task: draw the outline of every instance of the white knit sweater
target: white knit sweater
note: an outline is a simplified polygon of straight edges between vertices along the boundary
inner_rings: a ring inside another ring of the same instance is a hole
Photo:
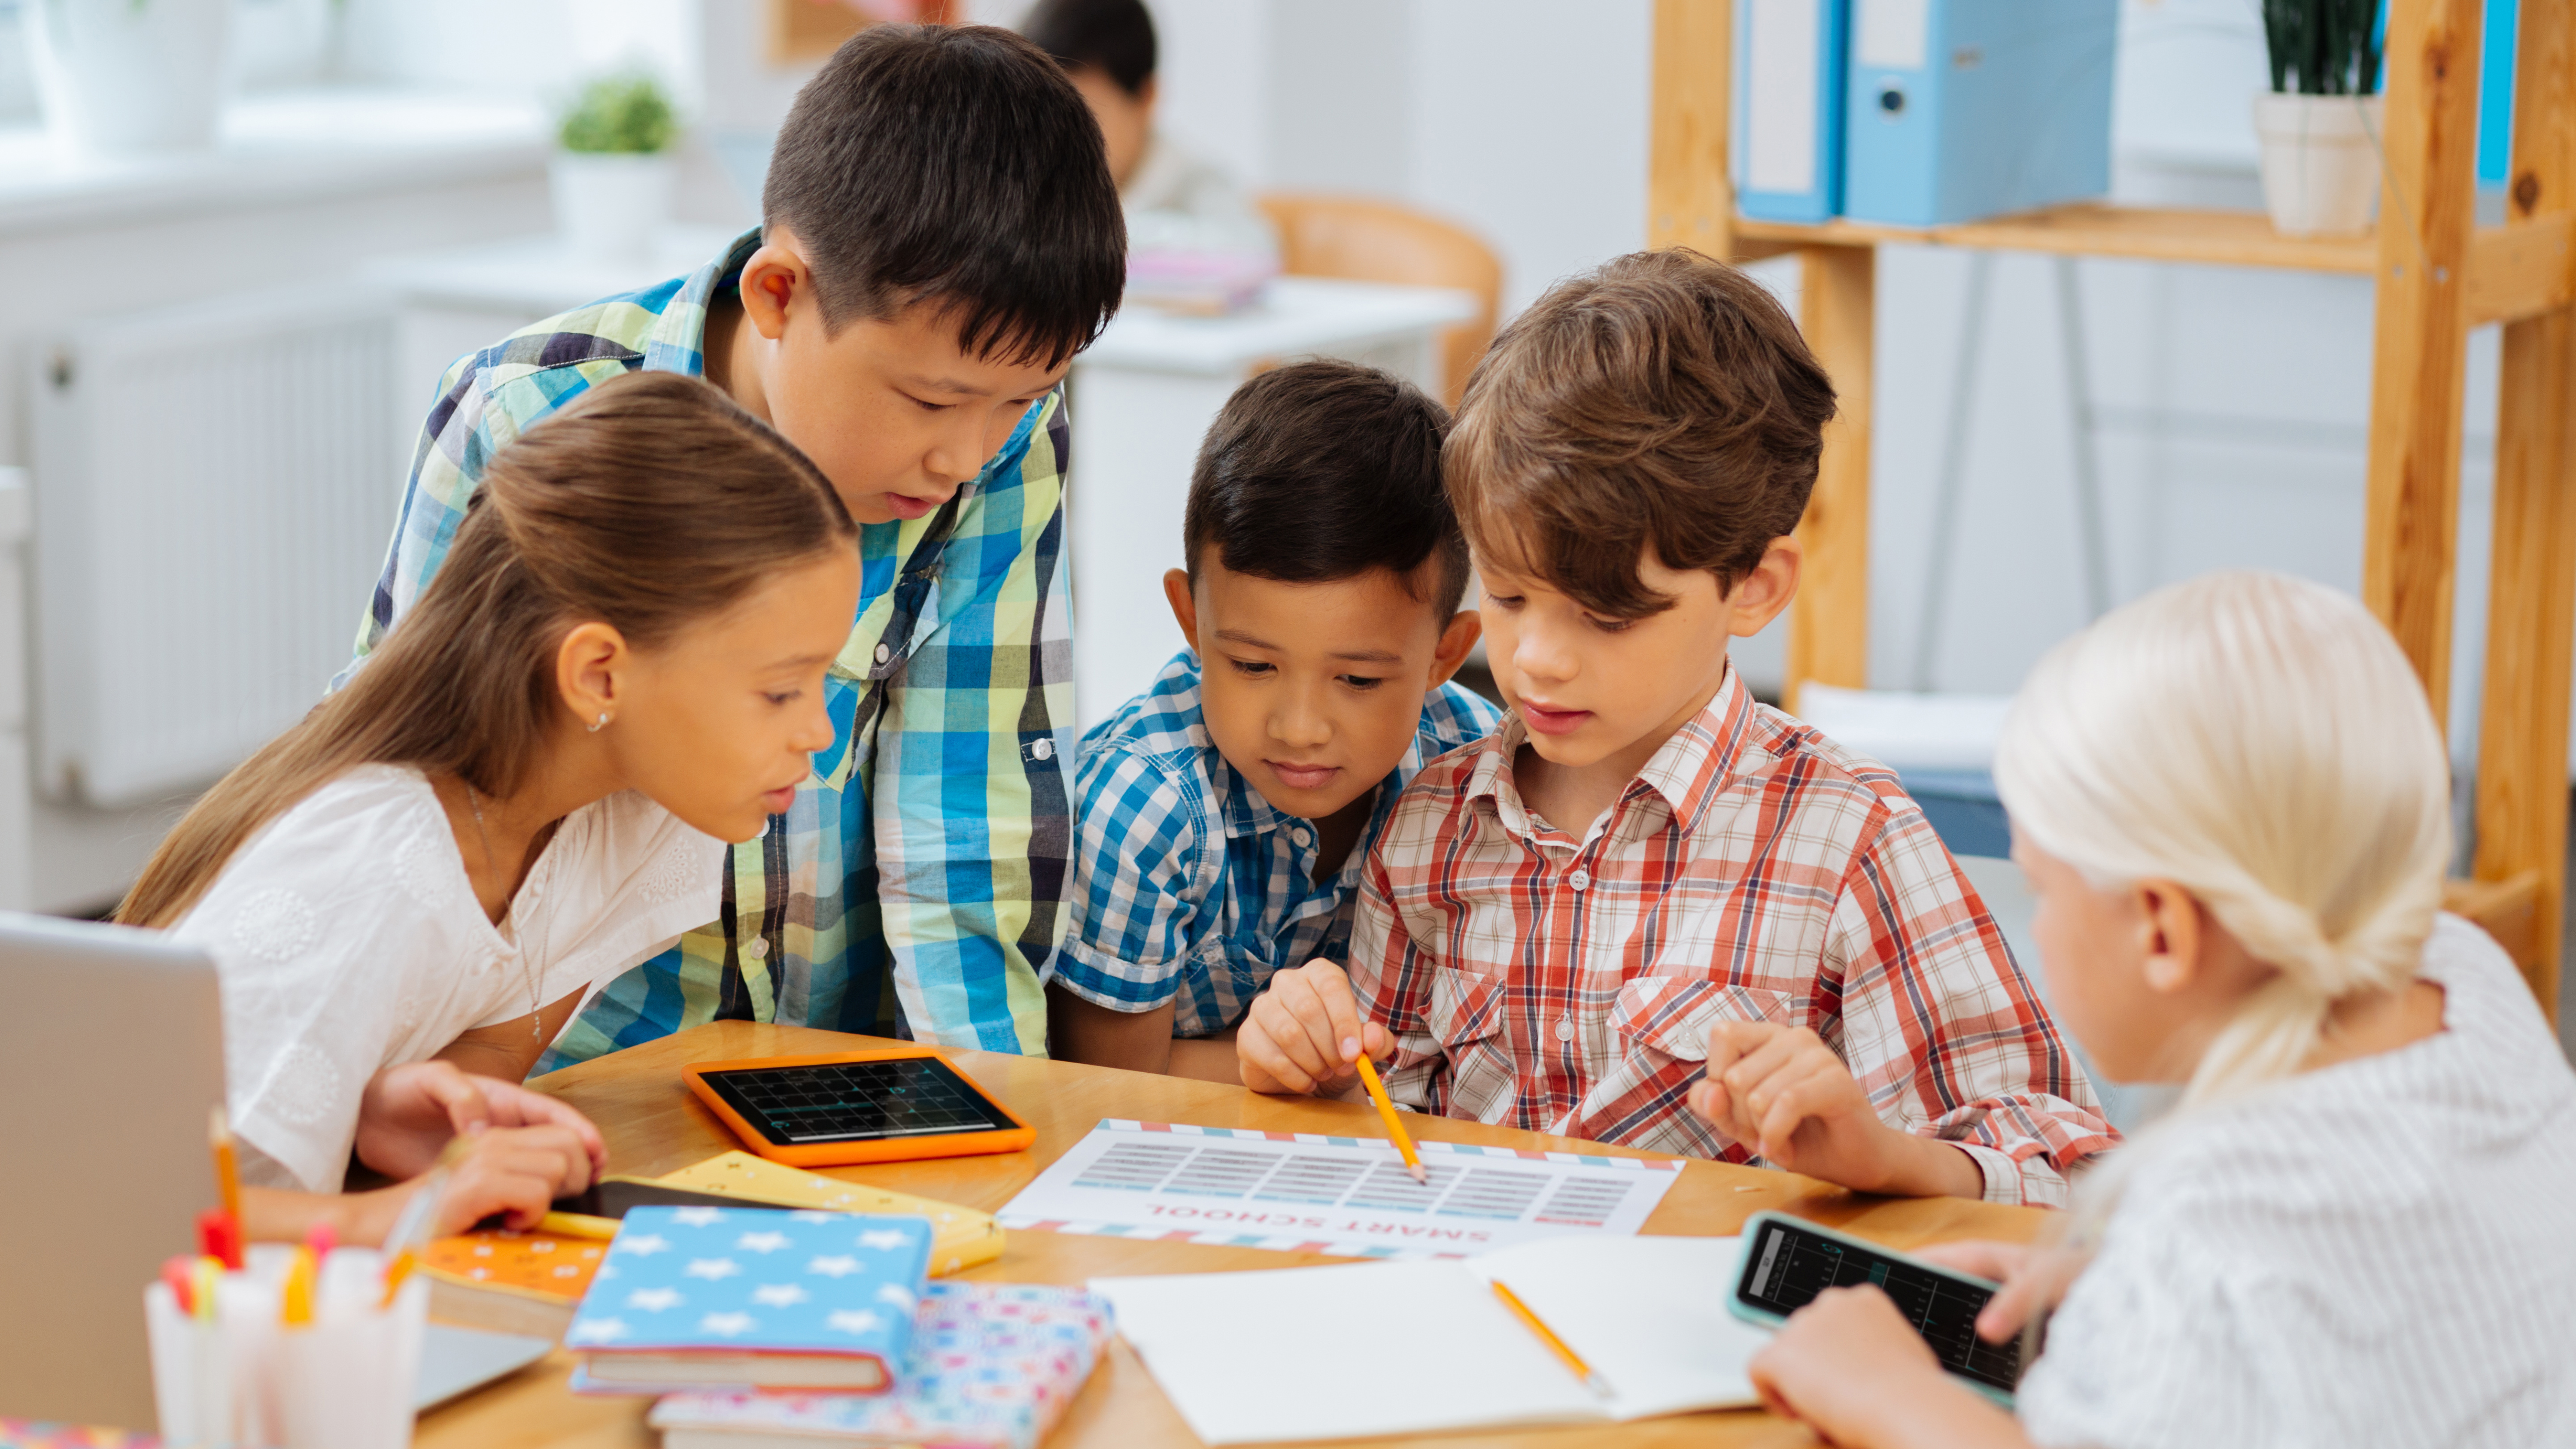
[[[2233,1103],[2187,1114],[2143,1138],[2095,1260],[2069,1292],[2018,1398],[2024,1426],[2036,1444],[2104,1449],[2332,1446],[2336,1449],[2576,1445],[2576,1077],[2509,959],[2475,926],[2445,915],[2427,945],[2421,975],[2445,987],[2445,1031],[2402,1049],[2302,1074]]]

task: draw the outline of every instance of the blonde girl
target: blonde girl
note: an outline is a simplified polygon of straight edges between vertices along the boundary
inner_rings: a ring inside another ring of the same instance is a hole
[[[1833,1290],[1798,1315],[1753,1366],[1764,1396],[1842,1445],[2373,1446],[2576,1444],[2576,1080],[2515,967],[2483,932],[2438,910],[2450,841],[2445,750],[2418,682],[2386,632],[2350,597],[2292,578],[2238,572],[2171,587],[2114,612],[2043,659],[2016,702],[1998,751],[1997,779],[2038,905],[2033,925],[2054,1009],[2111,1078],[2188,1084],[2179,1110],[2102,1169],[2079,1198],[2077,1247],[1962,1244],[1938,1256],[2007,1283],[1978,1328],[1999,1341],[2053,1303],[2045,1348],[2008,1416],[1946,1377],[1881,1292]]]
[[[216,957],[223,996],[230,1114],[247,1150],[245,1224],[253,1237],[293,1237],[326,1220],[344,1242],[376,1242],[413,1189],[341,1193],[352,1159],[398,1180],[422,1173],[457,1132],[473,1138],[436,1215],[449,1231],[498,1211],[530,1224],[553,1196],[585,1188],[605,1159],[598,1132],[573,1109],[517,1085],[589,992],[719,915],[723,843],[758,838],[835,736],[821,699],[824,669],[844,641],[859,588],[854,526],[829,482],[794,448],[699,379],[648,371],[607,381],[496,452],[433,583],[355,679],[210,791],[161,845],[119,913],[126,922],[168,928]]]

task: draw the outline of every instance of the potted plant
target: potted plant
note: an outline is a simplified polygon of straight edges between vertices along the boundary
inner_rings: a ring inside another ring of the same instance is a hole
[[[59,147],[74,155],[112,155],[161,150],[201,149],[214,144],[221,110],[232,7],[229,0],[39,0],[20,9],[28,21],[33,69],[49,134]]]
[[[2381,97],[2377,94],[2383,37],[2376,31],[2380,0],[2262,0],[2273,93],[2256,98],[2255,117],[2265,198],[2275,227],[2284,234],[2302,236],[2356,235],[2369,231],[2378,196],[2380,175]]]
[[[584,87],[562,120],[551,179],[558,229],[574,253],[595,260],[632,261],[650,257],[654,233],[669,217],[673,185],[673,164],[668,152],[679,132],[675,111],[661,86],[649,75],[627,74],[595,79]]]

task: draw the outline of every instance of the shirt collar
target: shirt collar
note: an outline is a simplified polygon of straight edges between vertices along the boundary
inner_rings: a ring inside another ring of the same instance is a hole
[[[689,274],[670,303],[665,306],[647,334],[643,365],[646,370],[703,375],[705,368],[703,347],[708,310],[724,291],[738,284],[740,271],[762,243],[762,228],[754,227],[735,237],[715,258]]]
[[[1370,821],[1330,883],[1312,881],[1312,862],[1321,838],[1311,827],[1303,844],[1292,842],[1291,854],[1307,905],[1339,899],[1339,893],[1356,886],[1370,847],[1382,833],[1403,790],[1427,762],[1423,727],[1419,721],[1403,758],[1375,788]],[[1200,746],[1217,796],[1225,833],[1229,840],[1294,831],[1312,823],[1286,814],[1266,800],[1215,748],[1202,723],[1193,725],[1193,736]],[[1301,906],[1299,915],[1312,913]]]
[[[1662,796],[1675,820],[1692,829],[1717,792],[1715,787],[1736,769],[1754,718],[1753,705],[1730,661],[1711,701],[1664,740],[1621,794],[1623,800],[1641,788]],[[1493,801],[1502,824],[1515,835],[1533,838],[1536,834],[1511,769],[1519,749],[1528,739],[1527,727],[1516,711],[1505,714],[1502,725],[1479,745],[1464,794],[1469,801],[1481,796]]]

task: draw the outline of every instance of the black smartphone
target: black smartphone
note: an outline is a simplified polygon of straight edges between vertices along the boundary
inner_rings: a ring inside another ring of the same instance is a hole
[[[1755,1214],[1742,1230],[1743,1252],[1728,1306],[1737,1318],[1775,1328],[1827,1288],[1872,1284],[1885,1291],[1933,1350],[1945,1369],[2008,1407],[2025,1365],[2026,1338],[1999,1345],[1978,1337],[1974,1321],[2000,1286],[1981,1278],[1940,1267],[1800,1219],[1767,1211]]]

